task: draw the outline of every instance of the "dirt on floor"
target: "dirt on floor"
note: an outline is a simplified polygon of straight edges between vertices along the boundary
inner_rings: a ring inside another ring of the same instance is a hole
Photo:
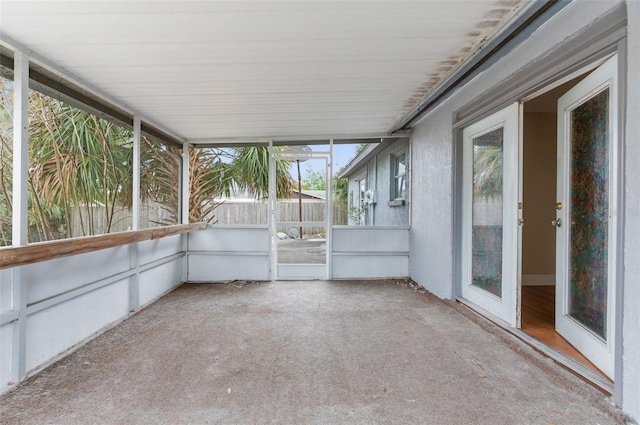
[[[406,281],[231,282],[227,284],[185,284],[30,379],[0,399],[0,424],[11,424],[453,424],[624,424],[625,418],[608,397],[494,325],[454,303],[442,301]]]

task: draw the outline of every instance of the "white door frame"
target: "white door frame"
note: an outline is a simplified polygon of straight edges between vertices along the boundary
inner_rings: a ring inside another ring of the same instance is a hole
[[[463,174],[462,197],[462,253],[461,294],[463,298],[514,327],[518,324],[519,316],[519,290],[518,264],[519,256],[518,249],[519,243],[518,236],[520,232],[518,220],[522,211],[518,209],[520,197],[519,183],[520,141],[520,103],[515,103],[463,129]],[[472,190],[473,168],[473,139],[499,128],[503,128],[503,179],[502,230],[502,296],[498,297],[471,284],[472,280],[472,248],[473,198]]]
[[[271,241],[270,258],[272,280],[300,280],[329,279],[331,275],[331,259],[333,211],[332,196],[332,160],[333,142],[332,138],[329,142],[330,151],[311,151],[307,153],[295,152],[280,152],[275,153],[272,141],[269,146],[269,217]],[[284,222],[278,221],[277,211],[276,180],[276,163],[278,159],[290,160],[303,159],[321,159],[326,161],[325,218],[320,222]],[[278,264],[277,227],[324,227],[326,236],[325,264]]]

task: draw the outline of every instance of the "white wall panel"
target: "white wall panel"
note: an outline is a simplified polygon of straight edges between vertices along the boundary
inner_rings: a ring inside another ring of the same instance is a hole
[[[45,363],[114,322],[126,316],[129,311],[129,279],[127,279],[72,299],[29,316],[27,320],[27,371],[32,370]]]
[[[401,278],[409,276],[409,227],[368,227],[364,226],[348,227],[337,226],[333,228],[332,271],[332,277],[340,279],[347,278]]]
[[[130,246],[120,246],[113,248],[31,264],[23,267],[22,275],[22,282],[28,284],[28,304],[32,304],[42,300],[105,278],[130,269]]]
[[[347,251],[352,252],[409,252],[409,227],[368,227],[364,226],[346,227],[335,226],[332,233],[333,241],[333,252],[343,252]]]
[[[200,231],[189,233],[189,251],[207,251],[238,252],[257,251],[268,252],[270,241],[269,228],[264,226],[218,226],[214,225]]]
[[[266,255],[222,255],[197,254],[191,253],[188,258],[188,280],[191,282],[217,282],[227,280],[243,279],[250,280],[268,280],[270,277],[269,270],[269,257]]]
[[[139,264],[143,265],[156,260],[170,256],[182,251],[182,237],[187,235],[175,235],[159,239],[144,241],[139,243]]]
[[[12,345],[13,333],[12,331],[14,324],[10,323],[0,326],[0,387],[5,388],[10,381],[12,381],[11,372],[12,352]]]
[[[141,306],[146,304],[154,300],[163,294],[181,284],[183,258],[180,257],[170,262],[152,268],[140,273],[139,278],[139,301]]]
[[[0,269],[0,313],[3,313],[11,309],[12,299],[12,276],[11,269]]]
[[[188,280],[194,282],[217,282],[227,280],[243,279],[250,280],[270,280],[269,248],[271,240],[269,230],[266,226],[219,226],[215,225],[200,231],[189,233],[188,274]]]
[[[351,255],[345,256],[336,254],[333,258],[333,278],[339,279],[354,278],[404,278],[409,276],[409,259],[408,255],[384,255],[367,254],[363,255]]]

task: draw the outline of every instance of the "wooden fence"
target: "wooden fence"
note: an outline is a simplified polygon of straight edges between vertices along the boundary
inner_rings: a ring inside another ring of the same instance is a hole
[[[223,225],[268,225],[269,221],[268,203],[259,201],[253,202],[242,202],[226,201],[217,207],[213,212],[214,217],[212,222]],[[74,236],[83,236],[91,234],[104,234],[108,228],[107,217],[104,207],[95,206],[74,211],[69,224]],[[170,218],[167,212],[159,204],[141,205],[140,224],[141,229],[157,227],[159,223],[168,223]],[[312,200],[303,200],[302,207],[303,221],[325,221],[325,201]],[[111,225],[111,232],[130,231],[132,223],[132,211],[124,207],[116,207],[116,211],[113,217]],[[299,206],[297,201],[283,201],[278,203],[278,221],[289,222],[299,222]],[[333,224],[340,225],[347,224],[347,214],[339,207],[333,204]],[[326,232],[325,228],[308,228],[304,230],[305,235],[312,235]],[[94,233],[88,231],[90,222],[93,223]],[[282,232],[287,229],[277,229]]]

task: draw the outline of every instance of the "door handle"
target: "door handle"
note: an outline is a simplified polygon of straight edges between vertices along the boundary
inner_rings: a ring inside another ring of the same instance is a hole
[[[559,218],[555,220],[552,220],[551,222],[552,226],[561,227],[561,225],[562,223],[560,218]]]

